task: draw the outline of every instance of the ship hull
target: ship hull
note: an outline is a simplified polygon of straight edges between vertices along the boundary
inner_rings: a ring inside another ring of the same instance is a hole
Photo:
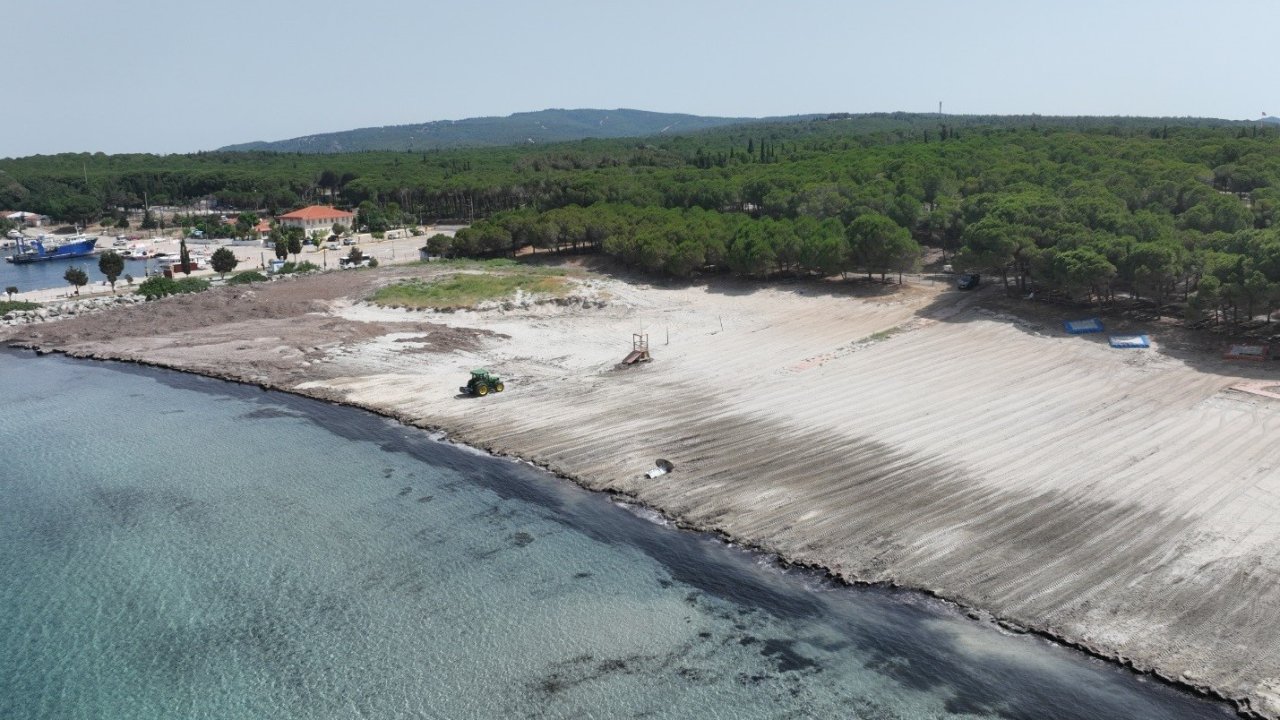
[[[66,243],[51,250],[46,250],[40,244],[35,247],[27,246],[25,251],[6,258],[8,262],[15,264],[25,264],[62,259],[69,259],[90,256],[94,253],[97,241],[97,237]]]

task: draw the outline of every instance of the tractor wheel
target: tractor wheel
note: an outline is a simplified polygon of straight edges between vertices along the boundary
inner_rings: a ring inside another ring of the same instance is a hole
[[[501,382],[497,382],[494,386],[494,391],[499,393],[503,392],[504,388],[504,384]]]
[[[484,396],[488,394],[489,390],[489,386],[485,383],[477,383],[475,387],[475,391],[476,395],[480,396]]]

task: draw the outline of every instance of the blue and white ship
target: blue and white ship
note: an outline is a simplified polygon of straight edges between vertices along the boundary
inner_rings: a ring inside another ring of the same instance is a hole
[[[81,233],[64,239],[55,239],[44,235],[30,241],[23,237],[16,238],[16,250],[14,254],[5,258],[8,262],[16,264],[25,264],[49,260],[74,258],[88,256],[94,253],[98,237],[89,237]]]

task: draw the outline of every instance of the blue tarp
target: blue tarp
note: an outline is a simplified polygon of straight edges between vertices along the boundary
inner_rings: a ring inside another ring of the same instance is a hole
[[[1064,327],[1065,331],[1070,334],[1102,333],[1105,329],[1103,324],[1097,317],[1084,320],[1064,321]]]
[[[1147,348],[1150,346],[1149,337],[1146,335],[1128,335],[1122,336],[1118,335],[1114,335],[1109,338],[1109,345],[1114,348]]]

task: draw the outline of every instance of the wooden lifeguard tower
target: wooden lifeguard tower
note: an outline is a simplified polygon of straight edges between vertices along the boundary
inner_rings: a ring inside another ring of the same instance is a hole
[[[631,365],[640,362],[646,362],[652,359],[649,349],[649,339],[648,334],[633,333],[633,346],[632,350],[621,363],[624,365]]]

